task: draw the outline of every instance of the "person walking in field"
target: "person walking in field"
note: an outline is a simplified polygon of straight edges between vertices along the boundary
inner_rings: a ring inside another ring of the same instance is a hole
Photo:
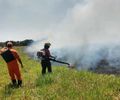
[[[46,74],[46,69],[48,69],[48,72],[51,73],[52,72],[51,61],[50,63],[50,58],[54,58],[55,60],[55,57],[51,56],[51,54],[49,50],[49,49],[51,45],[50,43],[46,43],[45,42],[44,47],[40,52],[37,52],[37,56],[39,57],[40,55],[41,59],[42,73],[42,75]]]
[[[6,62],[7,63],[9,75],[10,75],[13,86],[16,86],[21,87],[22,85],[22,80],[20,71],[18,61],[20,63],[22,68],[23,68],[23,66],[22,62],[18,53],[14,48],[13,50],[13,43],[10,41],[6,43],[6,47],[1,49],[0,52],[1,55]]]

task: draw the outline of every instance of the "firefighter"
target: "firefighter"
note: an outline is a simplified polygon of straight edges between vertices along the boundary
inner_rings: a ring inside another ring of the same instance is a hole
[[[23,68],[23,65],[19,55],[16,50],[11,47],[13,47],[13,43],[10,41],[9,41],[6,43],[6,47],[1,50],[1,53],[8,49],[11,53],[12,54],[14,59],[8,62],[7,61],[8,71],[11,78],[12,84],[12,85],[16,87],[16,86],[21,87],[22,85],[22,80],[20,71],[18,61],[20,63],[22,68]]]
[[[46,72],[46,69],[48,69],[48,72],[51,73],[52,72],[51,61],[50,63],[50,58],[54,58],[55,60],[55,57],[51,56],[49,49],[51,45],[50,43],[46,43],[45,42],[44,47],[40,52],[43,54],[41,54],[42,58],[41,62],[42,70],[42,74],[43,76]]]

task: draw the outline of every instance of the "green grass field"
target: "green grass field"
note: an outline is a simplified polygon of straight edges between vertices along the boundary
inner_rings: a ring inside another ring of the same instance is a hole
[[[83,71],[78,71],[74,69],[68,69],[67,67],[63,66],[53,66],[53,73],[51,74],[47,74],[44,76],[41,75],[41,69],[40,65],[38,61],[35,61],[28,57],[23,51],[23,47],[18,47],[20,48],[15,48],[18,50],[24,65],[24,67],[21,71],[23,79],[23,87],[21,88],[16,88],[14,89],[9,86],[10,82],[10,77],[9,77],[7,68],[6,64],[0,56],[0,100],[120,100],[120,78],[119,76],[100,74],[96,74],[91,72]]]

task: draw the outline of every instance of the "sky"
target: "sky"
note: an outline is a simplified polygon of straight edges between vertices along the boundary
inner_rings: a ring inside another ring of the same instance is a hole
[[[66,15],[67,12],[72,8],[73,8],[76,3],[80,3],[84,0],[0,0],[0,32],[1,36],[0,37],[0,41],[13,40],[22,40],[27,38],[31,38],[36,39],[36,37],[37,37],[41,38],[43,35],[50,34],[50,31],[48,30],[55,29],[52,27],[54,27],[63,20]]]
[[[33,39],[38,41],[36,42],[28,48],[28,52],[33,52],[39,50],[43,47],[43,45],[42,41],[48,41],[53,45],[51,45],[53,50],[58,57],[62,56],[61,58],[67,57],[68,61],[74,64],[74,63],[78,62],[78,65],[84,64],[82,65],[88,66],[98,61],[108,55],[109,60],[118,62],[120,58],[120,4],[120,0],[0,0],[0,41],[15,40]]]
[[[47,40],[53,43],[54,41],[58,44],[64,45],[64,44],[68,45],[69,42],[73,43],[73,44],[87,41],[90,42],[103,42],[116,41],[120,40],[120,27],[119,29],[120,23],[120,0],[0,0],[0,41],[13,40],[22,40],[31,38],[34,39],[40,39],[45,37],[49,39]]]

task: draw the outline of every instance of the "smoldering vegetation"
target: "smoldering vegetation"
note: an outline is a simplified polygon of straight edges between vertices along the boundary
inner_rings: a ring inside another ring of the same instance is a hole
[[[88,45],[74,47],[60,48],[62,49],[51,48],[51,51],[52,55],[56,56],[57,58],[55,59],[63,61],[68,62],[77,69],[80,70],[88,70],[99,73],[114,74],[120,74],[120,45],[116,44],[102,45],[104,44],[99,45],[101,44],[92,44],[94,45],[89,45],[88,47]],[[30,52],[31,51],[29,47],[29,51],[30,50],[28,53],[33,59],[37,60],[36,52],[40,50],[41,49],[35,49],[35,47],[33,48],[37,51]],[[53,61],[53,65],[62,65],[58,63],[54,63]]]

